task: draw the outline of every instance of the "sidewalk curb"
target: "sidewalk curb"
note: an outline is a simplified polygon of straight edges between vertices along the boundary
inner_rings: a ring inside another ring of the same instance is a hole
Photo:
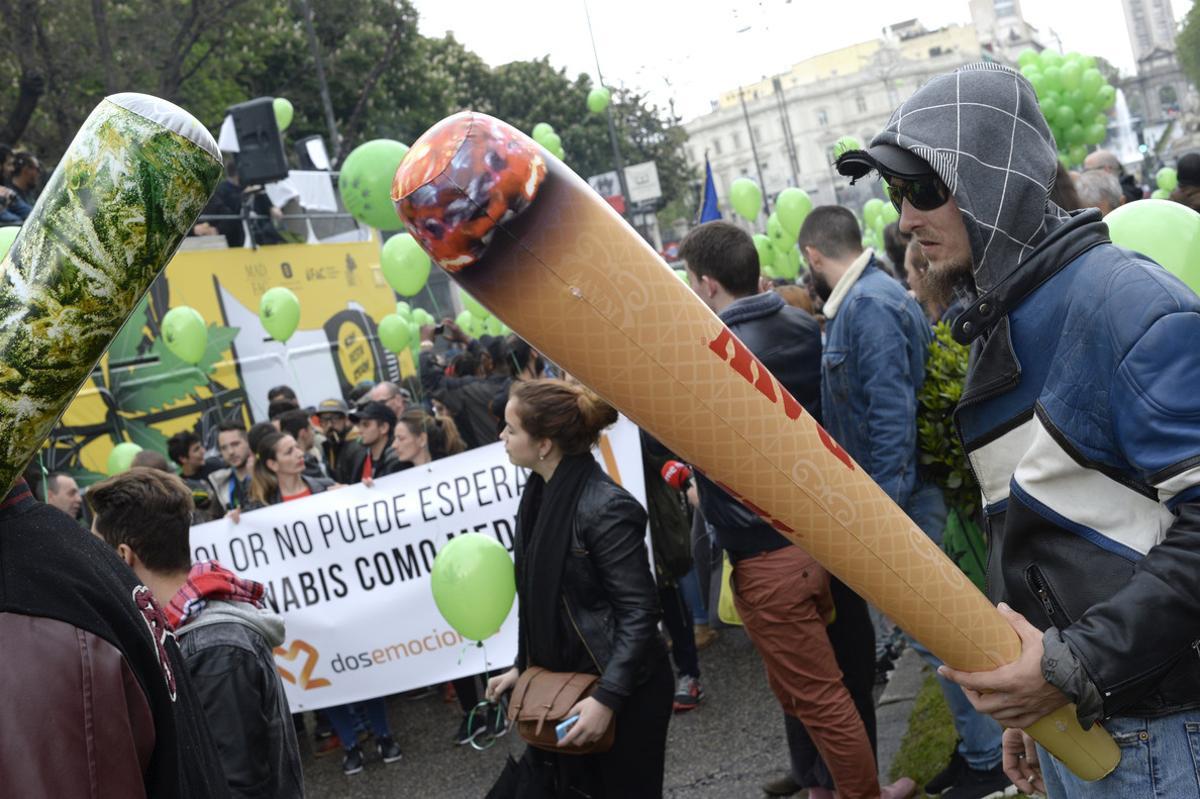
[[[905,735],[916,698],[928,676],[924,660],[912,648],[907,648],[898,660],[876,707],[879,773],[885,781]]]

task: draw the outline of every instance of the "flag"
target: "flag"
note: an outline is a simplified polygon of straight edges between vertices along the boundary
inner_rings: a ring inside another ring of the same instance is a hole
[[[699,220],[700,223],[721,219],[721,215],[718,209],[718,201],[711,166],[706,155],[705,171],[706,175],[701,201]]]

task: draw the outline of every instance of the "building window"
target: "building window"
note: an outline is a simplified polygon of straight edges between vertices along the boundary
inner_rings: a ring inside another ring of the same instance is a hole
[[[995,0],[994,5],[994,9],[995,15],[999,18],[1010,17],[1015,16],[1014,0]]]
[[[740,135],[738,132],[734,132],[732,135],[734,150],[741,150],[742,146]]]
[[[867,109],[866,100],[861,94],[856,97],[856,107],[858,113],[866,113]]]
[[[823,109],[817,112],[817,121],[819,126],[824,127],[828,127],[828,116],[826,111]]]
[[[719,138],[714,138],[712,141],[712,147],[714,154],[719,155],[722,153],[721,143]]]

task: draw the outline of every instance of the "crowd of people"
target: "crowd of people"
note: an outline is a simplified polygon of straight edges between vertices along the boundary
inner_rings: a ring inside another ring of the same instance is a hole
[[[855,214],[833,205],[812,208],[797,236],[808,270],[800,286],[764,282],[754,241],[740,226],[718,220],[693,228],[678,248],[690,287],[929,538],[940,544],[947,529],[947,495],[925,466],[918,435],[919,401],[939,322],[973,350],[953,422],[983,500],[975,516],[991,540],[987,588],[1023,644],[1021,660],[986,673],[948,668],[758,515],[643,431],[646,506],[606,475],[590,452],[617,412],[516,336],[471,338],[450,320],[422,328],[417,377],[403,386],[381,381],[303,408],[292,386],[269,391],[268,419],[250,427],[227,420],[208,442],[189,430],[170,437],[166,455],[142,452],[131,469],[81,492],[69,475],[29,473],[0,505],[0,641],[39,654],[8,664],[0,686],[37,682],[37,700],[3,687],[15,710],[0,719],[71,718],[81,732],[61,740],[55,770],[0,750],[7,785],[25,795],[212,795],[296,797],[304,792],[299,750],[308,722],[291,713],[270,651],[285,639],[282,618],[264,603],[264,588],[212,561],[190,562],[190,526],[375,480],[500,440],[511,462],[530,471],[516,519],[514,555],[519,614],[517,655],[511,669],[452,682],[462,713],[453,744],[506,733],[505,697],[522,705],[548,684],[574,695],[558,742],[532,744],[498,776],[491,797],[660,797],[670,719],[704,703],[699,653],[716,635],[709,621],[726,562],[734,606],[780,708],[789,758],[784,776],[762,787],[770,795],[902,799],[918,791],[911,778],[880,782],[873,689],[907,645],[934,667],[958,737],[952,760],[923,790],[950,799],[985,799],[1015,787],[1056,797],[1198,796],[1190,745],[1200,721],[1197,603],[1191,585],[1200,563],[1200,391],[1193,367],[1200,298],[1149,260],[1111,245],[1100,216],[1137,192],[1110,153],[1095,152],[1077,176],[1064,172],[1030,86],[1001,67],[980,64],[934,79],[907,101],[867,149],[841,154],[835,169],[852,181],[878,175],[900,216],[882,254],[865,247]],[[1101,720],[1125,749],[1116,771],[1100,782],[1083,783],[1022,730],[1069,702],[1085,728]],[[384,764],[403,757],[381,697],[315,713],[312,741],[316,753],[340,752],[346,776],[363,771],[367,736]],[[1200,154],[1179,159],[1179,201],[1195,202]],[[1015,122],[998,145],[993,121],[982,108]],[[81,536],[75,521],[83,509],[94,537]]]

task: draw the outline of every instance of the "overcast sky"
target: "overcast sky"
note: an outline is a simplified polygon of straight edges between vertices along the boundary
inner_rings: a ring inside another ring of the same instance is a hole
[[[687,120],[709,111],[709,103],[723,91],[785,70],[792,64],[818,54],[877,37],[884,26],[916,16],[928,27],[971,22],[967,0],[925,0],[898,3],[888,0],[588,0],[604,82],[646,90],[664,107],[673,98],[677,112]],[[438,37],[448,31],[492,65],[549,55],[553,65],[566,68],[570,76],[584,71],[597,78],[582,0],[415,0],[422,34]],[[1060,36],[1063,49],[1106,57],[1126,73],[1133,73],[1133,61],[1120,0],[1021,0],[1023,14],[1053,46],[1052,30]],[[1171,0],[1177,22],[1182,22],[1193,0]]]

